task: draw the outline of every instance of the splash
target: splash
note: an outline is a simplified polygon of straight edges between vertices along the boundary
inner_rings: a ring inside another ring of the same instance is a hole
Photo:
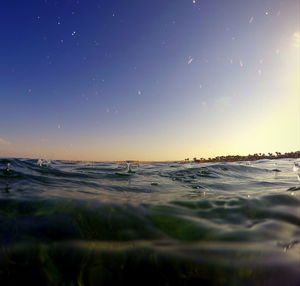
[[[3,170],[3,174],[6,175],[10,175],[12,172],[10,168],[10,163],[7,163],[7,165],[5,169]]]
[[[299,181],[300,181],[300,163],[296,163],[296,161],[293,166],[293,170],[296,174]]]
[[[51,161],[46,159],[38,159],[37,164],[41,167],[50,167],[51,165]]]

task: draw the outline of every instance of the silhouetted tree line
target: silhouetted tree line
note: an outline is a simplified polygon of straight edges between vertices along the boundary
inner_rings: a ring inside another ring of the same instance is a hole
[[[251,154],[245,156],[237,155],[219,156],[212,158],[199,158],[199,159],[195,157],[194,156],[193,161],[198,163],[213,162],[224,162],[245,161],[251,161],[263,159],[272,159],[293,158],[300,158],[300,151],[295,151],[297,152],[287,152],[282,154],[281,152],[275,152],[275,154],[271,153],[267,153],[267,154],[263,153],[259,153]],[[189,157],[184,160],[186,162],[190,162],[190,161]]]

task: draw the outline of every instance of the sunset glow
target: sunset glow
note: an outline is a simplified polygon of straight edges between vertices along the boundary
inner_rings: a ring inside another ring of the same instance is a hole
[[[7,3],[1,13],[2,21],[6,23],[3,35],[0,96],[1,100],[0,156],[85,160],[175,160],[187,157],[205,157],[230,154],[244,154],[260,152],[285,152],[300,149],[300,98],[299,93],[300,63],[299,1],[277,1],[236,1],[234,5],[223,5],[221,1],[153,1],[143,4],[134,0],[130,6],[120,1],[110,3],[63,1],[58,3],[51,1],[28,5],[22,2],[18,7]]]

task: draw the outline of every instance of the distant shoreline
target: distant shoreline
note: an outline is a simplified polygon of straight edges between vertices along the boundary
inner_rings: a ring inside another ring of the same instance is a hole
[[[186,163],[191,162],[199,163],[218,162],[226,162],[247,161],[254,161],[264,159],[277,159],[292,158],[296,158],[294,159],[300,158],[300,151],[295,151],[297,152],[289,152],[285,153],[275,152],[275,154],[269,153],[267,155],[263,153],[258,153],[246,155],[247,156],[235,155],[219,156],[212,158],[207,158],[209,159],[203,158],[199,158],[201,159],[194,158],[191,160],[188,158],[182,161]]]

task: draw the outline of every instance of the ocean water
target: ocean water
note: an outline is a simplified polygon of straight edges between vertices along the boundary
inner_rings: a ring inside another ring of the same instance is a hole
[[[55,161],[51,162],[23,159],[0,159],[0,285],[202,285],[300,285],[300,183],[293,169],[295,159],[265,160],[250,162],[187,164],[169,163],[132,165],[129,173],[126,166],[113,163],[86,163]]]

